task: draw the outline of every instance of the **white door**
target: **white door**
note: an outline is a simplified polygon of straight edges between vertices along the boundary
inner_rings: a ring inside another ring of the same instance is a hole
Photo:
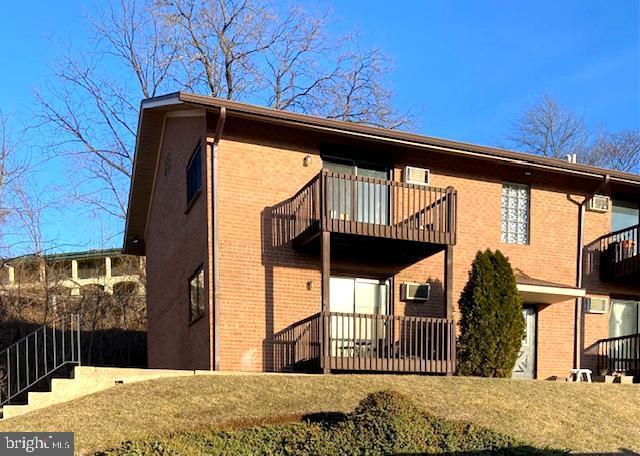
[[[512,378],[518,378],[531,379],[535,378],[536,335],[536,328],[535,307],[523,307],[522,311],[525,321],[525,329],[522,341],[521,348],[512,373]]]
[[[384,323],[380,321],[373,325],[373,320],[353,315],[354,314],[372,315],[387,314],[389,303],[389,281],[385,281],[357,278],[331,277],[330,282],[330,311],[340,314],[331,316],[331,325],[330,332],[332,356],[348,357],[349,356],[362,355],[362,351],[375,350],[380,339],[384,337]]]

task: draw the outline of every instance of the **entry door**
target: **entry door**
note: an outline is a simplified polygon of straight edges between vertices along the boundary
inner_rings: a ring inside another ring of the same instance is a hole
[[[332,356],[339,356],[343,357],[361,355],[368,351],[375,350],[379,341],[385,336],[384,323],[373,324],[373,320],[368,320],[364,317],[355,317],[349,314],[379,315],[388,313],[389,299],[389,281],[357,278],[331,277],[330,282],[330,311],[340,313],[331,317],[331,327],[330,332]]]
[[[535,379],[536,336],[536,316],[534,307],[523,307],[522,311],[525,321],[525,329],[519,354],[512,373],[512,378]]]
[[[327,192],[330,217],[334,219],[376,224],[387,224],[389,216],[389,200],[388,189],[386,185],[369,182],[329,178]],[[379,179],[388,179],[388,174],[385,167],[338,159],[324,159],[324,168],[335,173]]]

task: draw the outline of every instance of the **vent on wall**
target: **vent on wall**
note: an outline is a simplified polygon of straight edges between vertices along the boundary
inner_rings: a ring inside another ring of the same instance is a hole
[[[428,169],[409,166],[406,166],[404,172],[405,182],[410,184],[423,185],[429,185],[430,173]]]
[[[401,283],[401,300],[406,301],[424,301],[429,300],[430,296],[430,283]]]
[[[605,213],[609,211],[610,203],[610,199],[608,196],[600,195],[594,195],[589,201],[588,206],[588,210],[595,212],[600,212]]]
[[[607,299],[605,298],[586,297],[584,300],[585,311],[588,313],[602,314],[606,313],[607,309]]]

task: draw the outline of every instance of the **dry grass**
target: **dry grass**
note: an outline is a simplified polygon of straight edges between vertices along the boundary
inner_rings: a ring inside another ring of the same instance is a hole
[[[131,438],[144,438],[156,434],[205,429],[227,424],[271,422],[278,417],[291,417],[319,411],[350,411],[367,393],[384,389],[395,389],[412,397],[427,411],[444,418],[464,420],[504,433],[539,447],[565,448],[585,452],[617,451],[624,448],[640,450],[640,388],[636,385],[579,384],[491,379],[367,375],[298,376],[286,375],[214,375],[162,379],[121,386],[67,403],[40,410],[0,423],[0,431],[72,431],[76,433],[76,446],[82,452],[109,447]]]

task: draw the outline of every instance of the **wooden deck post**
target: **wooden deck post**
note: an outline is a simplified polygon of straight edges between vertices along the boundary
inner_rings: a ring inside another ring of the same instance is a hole
[[[330,355],[329,329],[330,319],[327,314],[330,310],[330,231],[322,231],[321,238],[321,266],[322,288],[321,321],[322,336],[320,366],[323,373],[326,374],[330,373],[330,368],[327,361]]]
[[[447,245],[445,249],[445,269],[444,284],[446,313],[446,319],[449,321],[453,320],[453,245]],[[448,352],[450,358],[447,362],[447,376],[453,375],[455,368],[455,352],[456,348],[455,331],[455,323],[450,328],[451,333],[448,342],[450,344]]]
[[[330,232],[324,230],[321,235],[321,263],[322,285],[322,306],[321,310],[327,313],[330,309]]]
[[[448,245],[445,249],[445,269],[444,282],[445,280],[444,288],[445,294],[446,316],[447,319],[453,319],[453,245]]]

